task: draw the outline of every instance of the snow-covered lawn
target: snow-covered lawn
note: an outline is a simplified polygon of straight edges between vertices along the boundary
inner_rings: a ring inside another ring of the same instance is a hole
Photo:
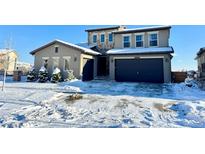
[[[6,88],[4,92],[0,91],[0,127],[205,127],[205,92],[197,88],[191,88],[187,87],[183,84],[162,84],[128,83],[120,83],[108,81],[98,81],[84,82],[77,80],[70,82],[65,82],[57,84],[47,83],[31,83],[23,81],[21,82],[13,82],[9,77],[6,84]],[[81,93],[83,97],[82,99],[71,101],[67,98],[72,94],[70,93]]]

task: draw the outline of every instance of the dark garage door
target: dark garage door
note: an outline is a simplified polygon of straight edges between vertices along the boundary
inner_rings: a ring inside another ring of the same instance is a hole
[[[121,59],[115,60],[115,80],[121,82],[145,82],[162,83],[164,82],[163,65],[163,59],[161,58],[154,58],[152,59]]]
[[[84,64],[83,71],[83,75],[82,80],[84,81],[88,81],[93,80],[93,77],[94,73],[93,75],[94,67],[94,60],[92,59],[85,59],[84,57],[83,62],[83,66]]]

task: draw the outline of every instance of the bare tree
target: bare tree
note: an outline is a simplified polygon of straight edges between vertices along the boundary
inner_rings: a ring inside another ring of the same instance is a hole
[[[16,62],[16,59],[12,59],[9,57],[9,53],[13,52],[11,49],[12,43],[12,39],[10,36],[9,40],[5,41],[5,53],[4,51],[0,57],[0,65],[2,65],[3,69],[3,78],[2,91],[4,91],[5,84],[7,71],[10,63],[14,62],[15,60]]]
[[[0,58],[0,64],[2,65],[3,71],[3,78],[2,91],[4,90],[6,78],[7,71],[10,63],[14,61],[13,60],[9,60],[9,53],[11,52],[9,49],[8,51],[4,51],[6,52],[2,54]]]

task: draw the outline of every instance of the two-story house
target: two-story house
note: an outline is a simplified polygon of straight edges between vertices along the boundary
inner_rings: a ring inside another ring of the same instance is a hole
[[[115,27],[96,29],[86,30],[88,33],[88,45],[96,45],[98,50],[102,54],[96,58],[96,64],[97,74],[94,76],[109,76],[109,79],[118,81],[133,82],[158,82],[162,83],[171,81],[171,61],[172,57],[171,55],[174,51],[172,47],[169,46],[169,42],[170,32],[171,26],[160,26],[150,27],[131,29],[127,29],[123,26]]]
[[[5,67],[7,71],[8,76],[9,75],[12,75],[14,70],[16,69],[16,65],[18,56],[16,51],[12,49],[0,49],[0,74],[3,74]]]
[[[124,26],[114,26],[116,27],[111,27],[92,29],[85,30],[88,34],[88,38],[86,43],[72,44],[64,41],[56,40],[41,47],[31,52],[32,55],[35,55],[35,63],[34,61],[35,68],[39,69],[41,65],[45,65],[51,74],[54,67],[58,66],[64,73],[66,69],[73,69],[75,77],[85,80],[91,80],[94,78],[105,77],[111,80],[126,82],[152,82],[156,83],[171,82],[171,61],[172,57],[171,55],[174,51],[172,47],[169,46],[169,39],[171,26],[160,26],[140,28],[132,29],[128,29]],[[65,72],[63,77],[66,77]]]

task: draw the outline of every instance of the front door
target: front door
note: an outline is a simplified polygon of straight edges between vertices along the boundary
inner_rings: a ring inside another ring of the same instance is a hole
[[[83,73],[82,80],[84,81],[88,81],[93,80],[94,72],[94,60],[92,59],[88,59],[84,58],[83,61],[83,65],[84,65],[83,69]]]
[[[106,57],[98,57],[97,64],[97,76],[107,76],[108,74],[108,70],[109,72],[108,67],[109,67],[108,62],[108,58]]]

